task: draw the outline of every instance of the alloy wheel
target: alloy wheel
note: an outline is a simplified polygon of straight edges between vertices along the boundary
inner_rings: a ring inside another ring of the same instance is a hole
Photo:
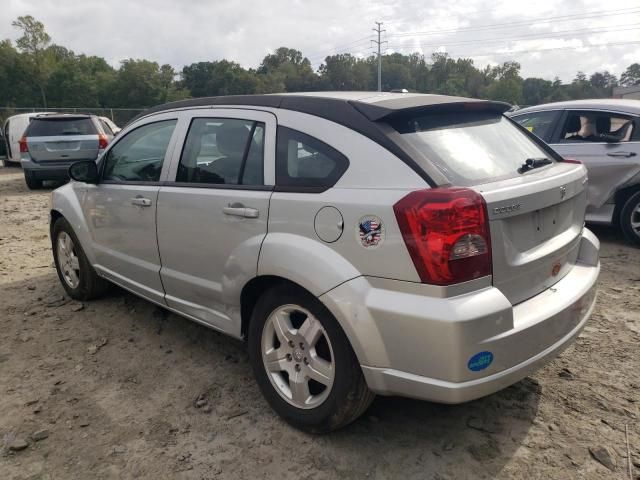
[[[307,310],[297,305],[285,305],[279,307],[270,314],[263,329],[261,343],[262,360],[268,377],[275,389],[282,398],[295,407],[303,409],[315,408],[324,402],[330,394],[335,375],[335,362],[330,340],[320,321]]]
[[[57,252],[58,264],[64,280],[68,286],[74,289],[78,287],[80,280],[80,270],[79,261],[75,249],[74,242],[68,233],[63,231],[58,235],[57,246]]]
[[[631,228],[635,234],[639,237],[640,237],[640,201],[631,212],[630,224]]]

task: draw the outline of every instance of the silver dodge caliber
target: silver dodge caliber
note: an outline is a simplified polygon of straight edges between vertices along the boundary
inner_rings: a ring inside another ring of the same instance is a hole
[[[586,170],[581,163],[564,161],[532,133],[504,116],[508,104],[455,97],[398,93],[341,92],[200,98],[154,107],[126,126],[97,161],[76,162],[70,169],[71,182],[52,193],[51,236],[55,262],[62,285],[72,298],[86,300],[99,296],[111,282],[163,307],[229,335],[247,340],[251,364],[262,392],[275,411],[295,427],[312,432],[328,432],[348,424],[364,412],[376,394],[404,396],[446,403],[459,403],[485,396],[522,379],[559,353],[581,332],[594,306],[599,266],[599,242],[585,226]]]

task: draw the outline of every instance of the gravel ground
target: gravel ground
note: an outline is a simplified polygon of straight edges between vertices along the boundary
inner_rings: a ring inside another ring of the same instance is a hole
[[[363,417],[342,431],[323,436],[308,436],[285,425],[268,407],[253,380],[244,345],[159,308],[117,288],[104,299],[83,304],[66,299],[53,268],[48,232],[48,191],[28,192],[19,169],[0,167],[0,379],[0,479],[53,478],[183,478],[187,479],[238,478],[327,479],[331,478],[520,479],[595,479],[628,478],[625,427],[635,465],[634,479],[640,471],[640,428],[638,422],[640,394],[640,251],[625,244],[615,229],[596,229],[602,241],[602,271],[597,308],[588,326],[573,346],[533,376],[501,392],[464,405],[446,406],[398,398],[378,397]]]

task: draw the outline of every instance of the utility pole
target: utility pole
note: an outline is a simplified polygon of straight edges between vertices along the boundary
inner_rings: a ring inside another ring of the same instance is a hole
[[[372,29],[377,33],[377,40],[372,40],[377,46],[378,70],[378,86],[377,90],[381,92],[381,78],[382,66],[381,47],[382,43],[386,43],[386,41],[381,41],[381,34],[387,30],[382,30],[381,27],[383,24],[383,22],[374,22],[374,23],[378,26]]]

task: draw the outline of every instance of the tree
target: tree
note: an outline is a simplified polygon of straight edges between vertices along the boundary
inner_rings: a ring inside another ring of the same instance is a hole
[[[525,78],[522,85],[523,103],[526,105],[534,105],[544,103],[549,97],[553,88],[553,82],[539,78]]]
[[[185,66],[182,71],[182,77],[184,85],[194,97],[227,95],[250,94],[256,92],[258,81],[255,71],[247,71],[238,63],[225,60],[210,62],[201,62]]]
[[[519,73],[520,69],[520,64],[516,62],[505,62],[501,65],[489,69],[488,76],[492,81],[485,91],[486,98],[517,104],[522,103],[523,97],[523,80]]]
[[[114,106],[139,108],[150,107],[167,101],[170,92],[167,88],[167,76],[173,77],[173,71],[164,67],[164,72],[157,62],[129,59],[122,62],[111,86],[110,105]]]
[[[18,49],[25,55],[25,59],[29,62],[32,70],[33,79],[40,91],[43,105],[46,109],[47,101],[45,89],[48,80],[54,68],[51,52],[47,50],[51,40],[50,36],[46,32],[43,24],[29,15],[27,16],[21,16],[11,24],[22,31],[22,35],[16,42]]]
[[[175,101],[191,97],[188,90],[180,86],[176,81],[177,74],[171,65],[163,64],[160,68],[159,72],[160,94],[160,100],[162,103]]]
[[[350,54],[337,54],[325,58],[325,62],[319,67],[320,83],[321,89],[326,90],[370,90],[373,82],[373,72],[371,68],[372,63],[367,59],[360,59]]]
[[[620,78],[620,85],[627,87],[630,86],[640,85],[640,63],[634,63],[627,68]]]
[[[77,55],[63,48],[55,45],[49,48],[55,49],[55,68],[48,82],[48,98],[50,102],[58,107],[99,107],[108,105],[107,96],[112,95],[110,90],[113,85],[116,74],[115,70],[103,59],[95,56]]]
[[[569,96],[573,99],[578,99],[591,98],[598,95],[597,93],[591,84],[584,72],[579,71],[576,76],[568,87]]]
[[[280,47],[272,54],[265,56],[261,64],[255,72],[259,75],[269,75],[278,77],[277,81],[281,81],[286,91],[291,92],[312,90],[315,86],[316,82],[316,76],[308,59],[302,55],[301,51],[285,47]]]
[[[10,106],[33,105],[38,102],[40,95],[37,89],[33,83],[28,81],[29,76],[29,72],[19,53],[13,46],[9,40],[4,40],[0,42],[0,105],[5,106]]]
[[[602,72],[596,72],[589,77],[589,82],[591,86],[595,96],[600,97],[611,97],[613,89],[618,84],[616,76],[611,74],[607,71]]]

